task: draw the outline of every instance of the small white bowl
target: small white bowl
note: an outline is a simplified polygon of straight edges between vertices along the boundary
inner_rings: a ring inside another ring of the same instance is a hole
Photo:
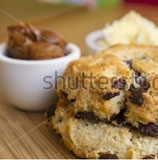
[[[57,98],[56,93],[55,84],[57,80],[57,75],[55,78],[55,71],[59,77],[60,76],[61,76],[69,62],[80,58],[80,51],[79,47],[74,44],[71,43],[66,46],[70,53],[67,55],[63,57],[54,59],[46,60],[36,60],[38,61],[32,60],[31,61],[25,60],[21,60],[10,58],[6,56],[6,44],[4,43],[5,44],[0,44],[0,87],[2,92],[6,97],[9,102],[14,106],[19,108],[22,109],[30,111],[40,111],[45,109],[51,105],[56,102]]]
[[[105,46],[104,47],[98,44],[97,41],[98,41],[103,38],[104,34],[103,36],[103,30],[98,30],[93,32],[92,32],[87,35],[85,41],[88,49],[88,53],[90,54],[94,54],[103,50],[107,48],[109,47]]]

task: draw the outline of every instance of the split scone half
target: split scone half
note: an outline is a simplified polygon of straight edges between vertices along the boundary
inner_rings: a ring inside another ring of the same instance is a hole
[[[61,135],[65,145],[77,155],[82,158],[103,158],[107,159],[126,158],[135,158],[139,159],[146,158],[150,159],[157,158],[158,152],[158,127],[156,124],[158,120],[158,47],[138,45],[116,45],[93,56],[84,57],[69,64],[59,82],[58,91],[59,101],[56,107],[52,107],[47,113],[47,117],[49,118],[49,125]]]
[[[158,137],[150,137],[139,133],[138,130],[134,129],[129,126],[122,126],[118,127],[111,124],[100,121],[98,122],[91,120],[81,119],[76,117],[74,113],[74,108],[73,104],[69,102],[63,98],[64,99],[60,99],[53,118],[49,119],[49,126],[53,128],[56,132],[60,134],[62,138],[64,143],[69,150],[74,152],[79,158],[100,159],[154,159],[158,158],[157,156],[158,152]],[[48,113],[48,117],[53,113],[55,108],[51,107]]]

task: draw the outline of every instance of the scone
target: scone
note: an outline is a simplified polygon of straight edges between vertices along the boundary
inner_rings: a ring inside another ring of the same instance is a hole
[[[152,159],[157,158],[158,150],[158,138],[154,137],[145,136],[141,134],[136,130],[132,129],[128,126],[122,127],[117,127],[110,124],[105,123],[101,121],[92,120],[88,120],[76,117],[74,113],[74,108],[73,103],[69,102],[63,98],[61,98],[56,109],[52,107],[49,111],[47,115],[49,119],[49,124],[55,131],[61,135],[64,143],[68,149],[74,152],[77,156],[81,158],[112,159],[133,159],[131,158],[140,159]],[[49,117],[55,112],[55,116],[51,118]]]
[[[92,119],[96,119],[104,123],[109,122],[117,126],[128,123],[137,128],[143,134],[154,137],[158,135],[158,126],[155,125],[158,120],[158,82],[157,78],[158,72],[158,47],[137,45],[116,45],[93,56],[84,57],[79,60],[71,62],[68,66],[63,75],[63,79],[61,79],[58,90],[58,96],[61,98],[65,97],[66,101],[73,103],[74,110],[75,116],[79,118]]]

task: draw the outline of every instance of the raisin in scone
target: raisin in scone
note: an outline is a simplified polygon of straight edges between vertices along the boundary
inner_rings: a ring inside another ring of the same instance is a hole
[[[94,120],[88,120],[76,117],[75,115],[73,103],[69,102],[62,97],[57,105],[56,112],[54,107],[50,108],[49,112],[46,113],[49,119],[49,124],[55,131],[61,135],[64,143],[68,149],[72,151],[81,158],[102,159],[143,159],[141,158],[148,159],[153,159],[157,158],[158,150],[158,138],[146,136],[139,133],[138,130],[131,129],[129,126],[123,127],[117,127],[110,124],[105,123],[101,121]],[[50,118],[50,116],[55,113],[55,116]]]
[[[158,47],[147,46],[139,45],[116,45],[95,55],[82,58],[76,61],[71,62],[68,66],[63,75],[64,79],[61,80],[58,90],[58,95],[60,98],[65,97],[69,101],[73,103],[75,115],[78,117],[83,118],[89,119],[89,117],[100,120],[104,122],[110,122],[116,125],[121,125],[126,123],[130,123],[133,126],[139,129],[142,134],[148,135],[153,137],[158,135],[158,127],[155,125],[158,120],[158,52]]]

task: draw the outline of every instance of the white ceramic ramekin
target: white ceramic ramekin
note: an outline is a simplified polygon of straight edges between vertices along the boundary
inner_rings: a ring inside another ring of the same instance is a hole
[[[103,50],[107,48],[107,46],[103,46],[99,45],[98,41],[103,38],[104,34],[103,36],[103,30],[99,30],[92,32],[87,35],[85,41],[88,49],[88,53],[90,54],[94,54]]]
[[[71,43],[66,46],[70,53],[67,55],[63,57],[58,58],[49,60],[41,60],[35,61],[21,60],[10,58],[6,56],[6,44],[4,43],[5,44],[0,44],[0,87],[2,92],[6,97],[9,102],[14,106],[19,108],[22,109],[30,111],[38,111],[43,110],[50,106],[51,105],[56,102],[57,98],[56,93],[55,84],[60,77],[64,71],[69,62],[80,58],[80,51],[79,47],[74,44]]]

